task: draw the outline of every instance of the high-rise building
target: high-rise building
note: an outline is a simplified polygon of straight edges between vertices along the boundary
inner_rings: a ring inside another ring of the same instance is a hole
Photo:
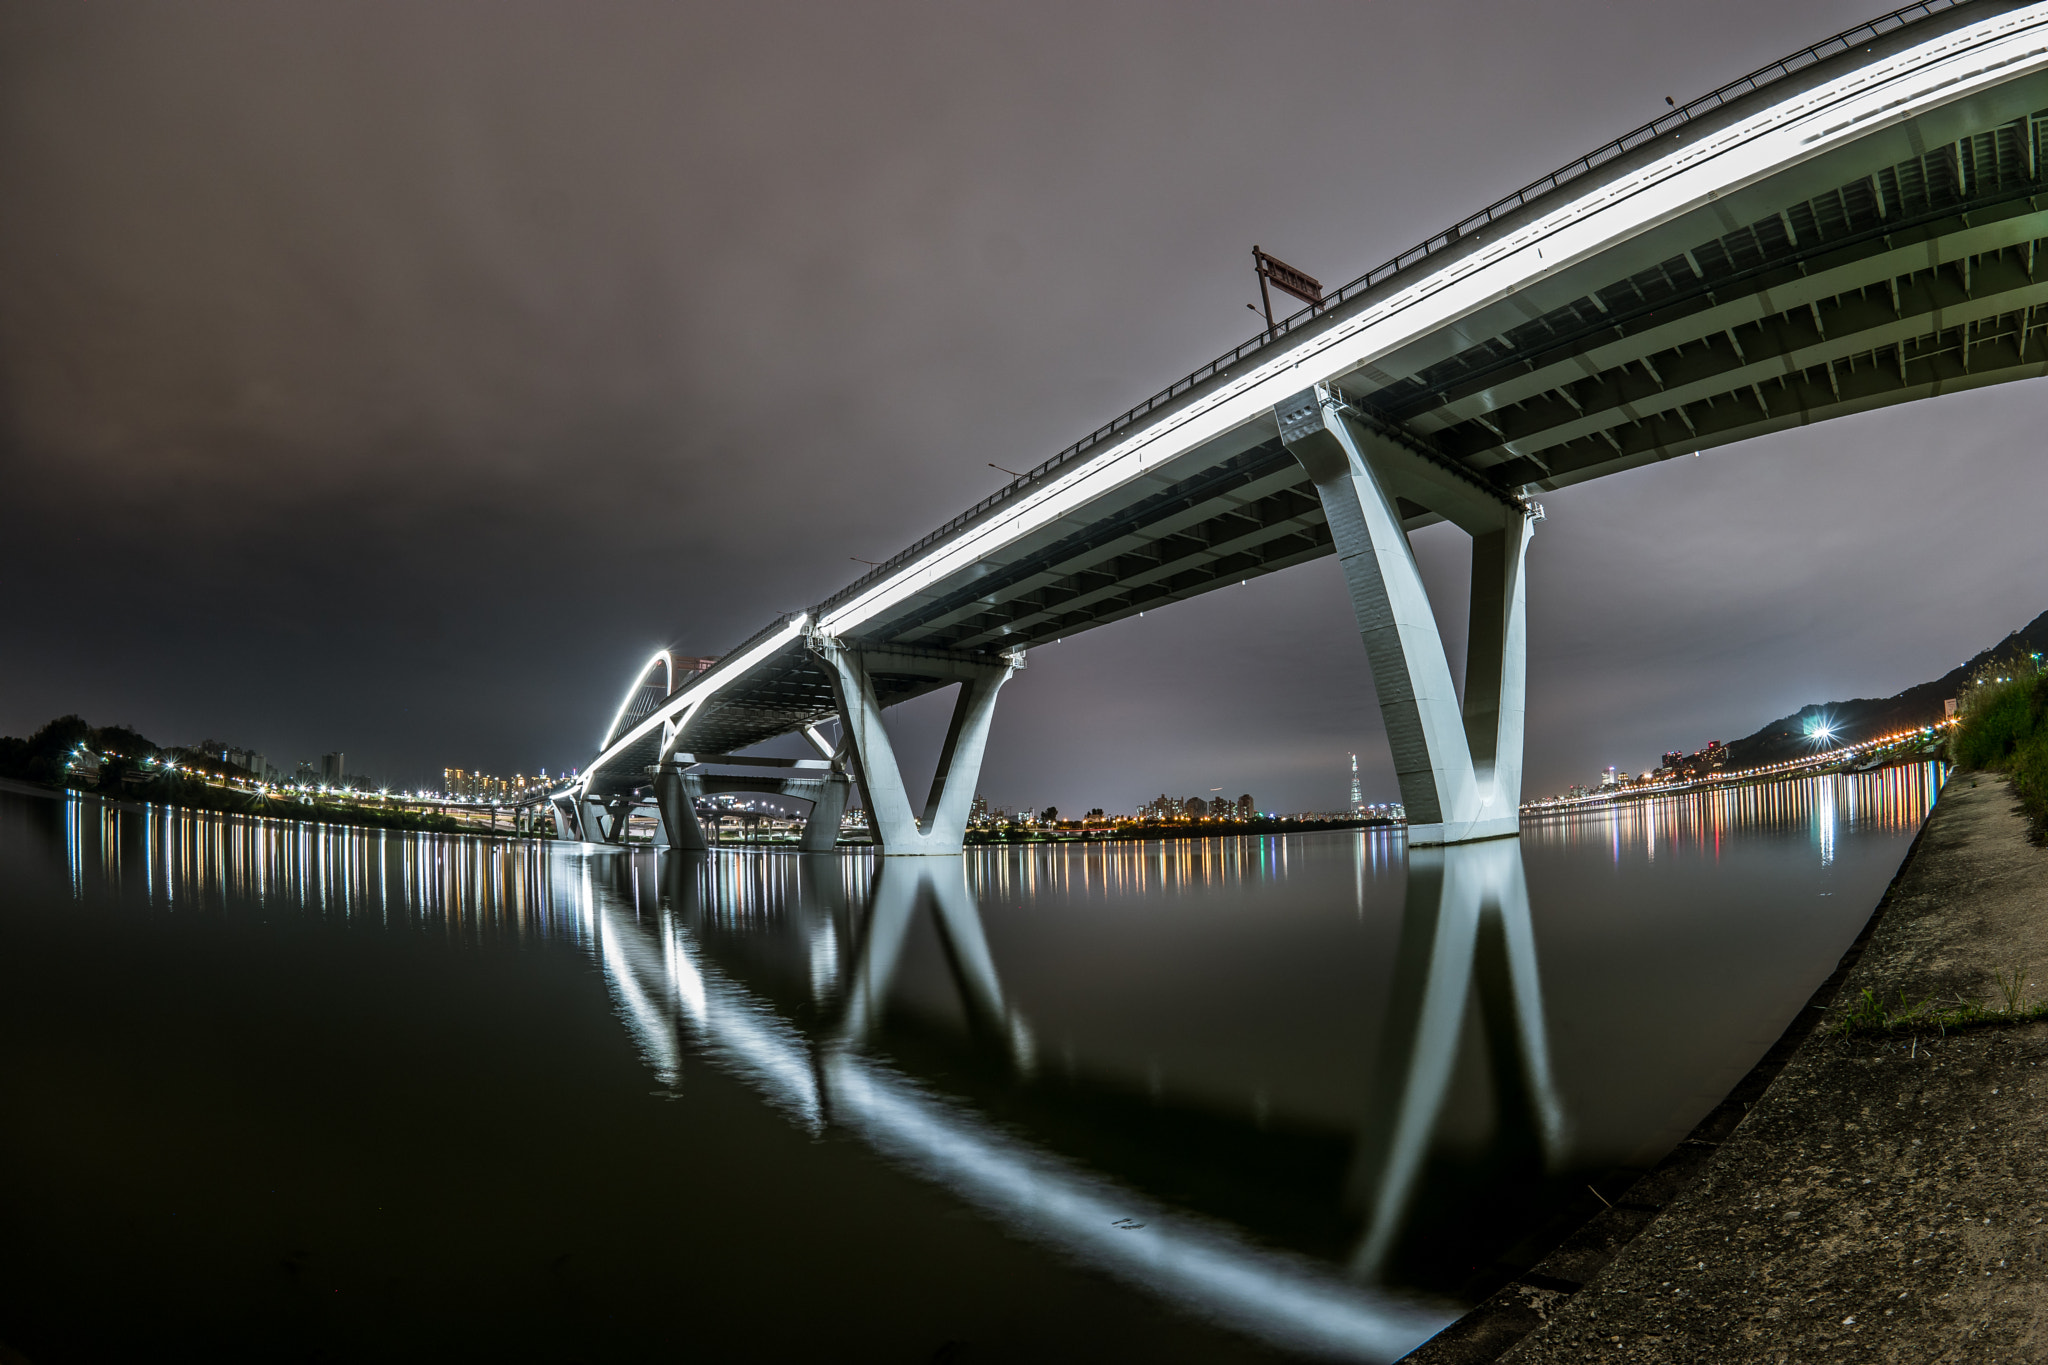
[[[1362,793],[1358,773],[1356,753],[1350,753],[1350,792],[1349,805],[1351,813],[1355,817],[1359,815],[1363,809]]]
[[[1184,814],[1184,804],[1181,800],[1161,795],[1141,807],[1139,812],[1140,818],[1164,821],[1176,820]]]
[[[320,763],[320,779],[323,785],[338,787],[345,785],[345,765],[343,752],[337,751],[322,756]]]

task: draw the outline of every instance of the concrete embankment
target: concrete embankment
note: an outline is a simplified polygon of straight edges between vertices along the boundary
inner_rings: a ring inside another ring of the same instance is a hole
[[[1820,1020],[1751,1098],[1727,1105],[1724,1131],[1707,1133],[1616,1201],[1616,1208],[1505,1292],[1491,1319],[1456,1326],[1416,1357],[1545,1365],[1584,1362],[1793,1362],[1811,1360],[1982,1362],[2048,1360],[2048,1023],[1986,1024],[1938,1033],[1842,1034],[1835,1029],[1868,990],[1887,1003],[1978,999],[2003,1009],[1999,975],[2023,970],[2030,1002],[2048,993],[2048,850],[2035,845],[2004,777],[1955,773]]]

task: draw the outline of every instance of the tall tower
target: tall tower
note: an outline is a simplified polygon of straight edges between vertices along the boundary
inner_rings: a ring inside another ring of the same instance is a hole
[[[1356,752],[1350,754],[1350,811],[1353,817],[1357,817],[1361,812],[1363,805],[1357,767]]]

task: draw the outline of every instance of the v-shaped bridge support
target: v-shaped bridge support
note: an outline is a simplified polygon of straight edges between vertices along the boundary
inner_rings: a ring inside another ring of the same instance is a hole
[[[986,664],[885,649],[869,649],[820,635],[811,644],[833,679],[842,730],[842,749],[850,761],[883,855],[959,855],[999,691],[1019,665],[1017,654]],[[870,671],[878,667],[887,672],[960,679],[960,689],[922,818],[912,810]]]
[[[1527,632],[1524,567],[1538,507],[1505,495],[1380,433],[1353,414],[1335,394],[1319,385],[1274,409],[1282,439],[1315,483],[1347,582],[1377,690],[1408,820],[1409,846],[1451,844],[1517,834],[1524,737]],[[1474,539],[1466,692],[1462,707],[1397,501],[1411,502],[1462,526]]]

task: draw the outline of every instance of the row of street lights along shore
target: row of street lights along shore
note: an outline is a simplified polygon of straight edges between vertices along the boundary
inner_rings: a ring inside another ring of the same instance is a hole
[[[513,804],[493,798],[459,795],[422,790],[400,791],[297,781],[270,781],[227,774],[197,764],[145,756],[135,767],[145,778],[174,777],[197,780],[208,785],[276,798],[294,797],[467,808],[482,811],[495,807],[503,810]],[[94,752],[81,742],[71,750],[64,768],[68,773],[85,774],[94,772],[111,760],[127,761],[125,754]]]
[[[1575,809],[1635,797],[1673,793],[1774,776],[1800,770],[1826,768],[1870,752],[1910,742],[1927,742],[1958,722],[1952,717],[1931,725],[1911,729],[1816,754],[1746,769],[1716,773],[1697,778],[1652,780],[1639,779],[1580,797],[1554,797],[1523,803],[1521,811],[1528,813]]]

